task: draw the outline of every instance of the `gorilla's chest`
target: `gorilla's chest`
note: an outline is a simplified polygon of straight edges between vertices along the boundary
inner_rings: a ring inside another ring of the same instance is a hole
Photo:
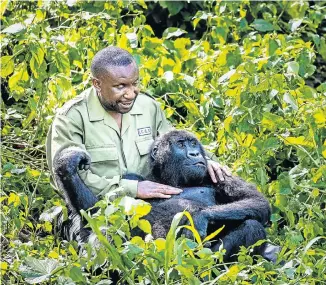
[[[189,200],[192,202],[190,203],[197,202],[200,206],[204,207],[216,205],[215,193],[215,189],[214,189],[210,187],[186,187],[188,188],[183,188],[183,192],[181,194],[172,196],[171,199],[178,199]]]
[[[188,188],[183,188],[183,192],[178,195],[172,195],[172,197],[168,199],[152,199],[149,201],[152,206],[152,210],[150,214],[157,218],[159,216],[161,217],[166,216],[170,221],[176,213],[186,210],[192,213],[196,212],[211,206],[217,205],[217,202],[215,198],[215,189],[208,187],[186,187]]]

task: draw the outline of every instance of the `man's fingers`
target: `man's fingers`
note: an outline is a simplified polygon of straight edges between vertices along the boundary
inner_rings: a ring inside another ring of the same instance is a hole
[[[208,164],[207,169],[210,176],[213,182],[213,183],[217,183],[217,181],[216,177],[215,172],[212,165],[210,164]]]
[[[173,195],[178,194],[179,194],[184,191],[183,190],[178,188],[171,187],[165,186],[161,187],[158,190],[160,193],[168,195],[175,194]]]
[[[155,193],[155,196],[151,197],[154,198],[165,198],[166,199],[171,198],[171,195],[167,195],[160,193]]]
[[[220,181],[224,181],[225,180],[223,174],[221,170],[221,168],[217,168],[216,170],[215,168],[215,173],[216,173]]]
[[[226,166],[223,166],[222,169],[224,173],[228,176],[232,176],[232,173],[230,168]]]

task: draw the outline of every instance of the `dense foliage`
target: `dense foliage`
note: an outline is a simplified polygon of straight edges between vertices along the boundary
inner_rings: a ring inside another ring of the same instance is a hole
[[[110,269],[117,269],[130,284],[250,284],[319,284],[326,280],[325,166],[326,150],[326,70],[326,3],[309,1],[249,2],[170,2],[118,1],[114,2],[74,1],[40,1],[1,1],[1,8],[1,94],[2,147],[1,248],[1,279],[4,284],[109,284],[108,275]],[[56,109],[90,85],[89,66],[93,55],[100,49],[109,45],[116,45],[129,50],[135,57],[141,69],[141,88],[160,100],[168,118],[179,128],[186,128],[196,133],[203,143],[238,175],[256,184],[270,201],[273,211],[268,237],[271,242],[282,246],[278,264],[274,265],[260,258],[254,260],[245,248],[241,250],[237,263],[223,264],[223,251],[211,252],[198,237],[195,241],[175,237],[181,215],[176,216],[167,240],[135,237],[130,240],[130,227],[138,225],[146,232],[150,232],[150,227],[142,217],[150,210],[148,205],[127,197],[110,204],[108,197],[99,203],[103,215],[91,216],[84,214],[100,240],[97,247],[88,246],[84,252],[78,253],[77,243],[62,241],[53,230],[52,223],[58,211],[65,205],[60,193],[55,192],[49,185],[49,174],[45,161],[45,137]],[[95,270],[102,266],[102,273]],[[100,230],[106,230],[106,237]]]

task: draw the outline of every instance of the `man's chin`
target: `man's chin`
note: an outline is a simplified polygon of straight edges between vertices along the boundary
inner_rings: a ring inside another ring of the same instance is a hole
[[[123,104],[118,104],[118,109],[117,111],[122,114],[128,113],[132,108],[134,104],[134,102],[128,106],[124,106]]]

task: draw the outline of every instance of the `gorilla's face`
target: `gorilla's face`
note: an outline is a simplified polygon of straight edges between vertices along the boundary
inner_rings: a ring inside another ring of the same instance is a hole
[[[203,180],[207,172],[207,163],[203,149],[198,140],[190,133],[183,131],[176,131],[176,130],[164,135],[157,140],[152,150],[152,172],[157,179],[163,181],[169,181],[169,185],[176,186],[199,185]]]

